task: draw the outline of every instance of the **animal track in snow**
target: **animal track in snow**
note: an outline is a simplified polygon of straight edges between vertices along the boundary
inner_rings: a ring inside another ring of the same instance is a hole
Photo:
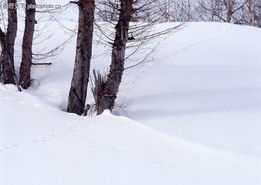
[[[28,103],[24,101],[18,101],[18,103],[23,105],[27,105]]]
[[[65,134],[76,132],[78,128],[75,124],[64,129],[61,129],[61,130],[54,133],[44,135],[33,138],[28,141],[30,142],[25,143],[25,142],[21,144],[13,144],[0,146],[0,151],[1,153],[6,151],[15,149],[19,147],[29,146],[33,144],[37,144],[44,143],[50,141],[50,140],[59,137],[57,136],[67,135]]]
[[[9,100],[13,101],[15,100],[9,97],[4,97],[5,100],[7,100],[11,101]]]

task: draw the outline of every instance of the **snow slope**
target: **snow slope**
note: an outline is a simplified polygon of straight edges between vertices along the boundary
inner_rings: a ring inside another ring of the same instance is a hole
[[[135,83],[135,87],[128,90],[127,96],[132,98],[132,103],[126,110],[129,117],[152,127],[173,135],[223,149],[255,156],[261,157],[261,146],[259,134],[261,130],[261,56],[260,54],[261,30],[256,28],[238,26],[226,24],[212,23],[196,23],[190,25],[166,40],[158,50],[157,54],[161,57],[160,62],[156,62],[150,69],[145,69]]]
[[[126,71],[123,83],[117,103],[129,106],[113,112],[122,116],[115,116],[106,111],[102,116],[94,117],[80,117],[60,111],[65,108],[72,70],[74,54],[74,42],[67,46],[59,57],[55,58],[52,66],[40,67],[33,71],[34,83],[32,88],[21,93],[16,92],[15,87],[8,85],[0,85],[0,103],[2,107],[0,111],[0,185],[69,185],[73,184],[82,185],[90,184],[95,185],[192,185],[261,185],[261,135],[261,106],[260,102],[261,96],[261,58],[259,54],[261,37],[260,29],[225,24],[211,23],[190,23],[178,32],[169,35],[163,40],[152,56],[153,62]],[[109,55],[99,55],[104,49],[95,46],[93,68],[103,69]],[[172,24],[157,25],[156,30],[173,26]]]
[[[5,105],[5,112],[1,111],[1,141],[0,164],[1,184],[6,185],[12,184],[41,185],[52,184],[56,185],[87,184],[95,184],[99,185],[116,184],[126,185],[131,184],[178,184],[183,185],[192,184],[222,184],[226,185],[237,184],[260,184],[260,158],[251,157],[220,151],[206,147],[171,136],[159,132],[123,117],[115,117],[107,112],[102,116],[94,118],[84,118],[63,113],[48,106],[26,93],[10,96],[11,92],[1,89],[1,105]],[[14,109],[16,105],[15,116],[8,116]]]

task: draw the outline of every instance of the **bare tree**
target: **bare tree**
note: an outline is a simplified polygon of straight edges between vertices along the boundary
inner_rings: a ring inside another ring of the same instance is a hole
[[[35,12],[36,12],[35,8],[31,8],[32,6],[30,5],[36,5],[36,4],[35,0],[26,0],[26,7],[25,26],[23,39],[22,50],[22,60],[20,68],[20,76],[19,83],[21,86],[21,87],[26,89],[26,88],[30,87],[31,83],[31,74],[32,56],[32,48],[34,32],[35,22],[36,24],[35,16]]]
[[[254,10],[255,16],[254,14],[255,18],[255,25],[259,27],[261,27],[261,0],[255,0],[254,3],[255,1],[254,6]]]
[[[184,22],[190,21],[193,20],[193,12],[192,7],[193,3],[191,3],[191,0],[181,0],[177,1],[171,1],[170,6],[170,14],[172,18],[173,21]]]
[[[252,0],[247,0],[247,4],[248,14],[248,25],[253,26],[254,26],[255,22],[255,18],[254,7],[254,1]]]
[[[96,24],[96,26],[103,36],[98,39],[105,43],[103,44],[111,45],[112,49],[111,58],[111,65],[108,74],[103,74],[98,71],[94,71],[92,83],[92,90],[95,102],[95,110],[98,115],[103,113],[102,112],[106,109],[112,110],[115,106],[115,101],[118,95],[119,89],[122,79],[125,70],[139,66],[150,61],[149,57],[157,47],[157,45],[148,52],[148,49],[145,44],[151,41],[175,30],[182,25],[182,24],[157,32],[153,29],[155,24],[162,21],[164,16],[164,12],[159,10],[163,7],[155,5],[162,5],[161,2],[153,0],[119,0],[115,2],[114,0],[102,0],[103,6],[109,4],[110,7],[114,7],[117,13],[118,21],[117,19],[116,26],[112,20],[110,24],[115,27],[113,32],[111,29],[106,23],[104,29],[100,24]],[[134,56],[140,54],[143,56],[139,59]],[[145,15],[153,15],[148,19]],[[132,62],[127,66],[125,65],[129,62]]]
[[[233,10],[235,3],[235,1],[233,0],[224,0],[223,2],[225,6],[226,12],[226,22],[231,23],[232,18],[233,14]]]
[[[135,0],[134,3],[135,7],[134,8],[135,10],[132,15],[131,22],[160,22],[167,21],[168,7],[165,1],[153,0]],[[117,22],[119,18],[120,13],[120,0],[98,0],[97,7],[98,12],[97,10],[98,19],[103,21],[110,22]],[[170,2],[170,0],[167,0],[168,1]]]
[[[219,21],[231,23],[240,23],[241,16],[240,18],[240,15],[238,19],[237,15],[238,17],[237,13],[241,10],[243,10],[246,3],[246,1],[244,0],[208,0],[206,1],[201,1],[199,2],[200,6],[203,10],[208,18],[205,20],[210,21],[208,20],[215,21]]]
[[[96,104],[97,110],[97,114],[101,114],[105,109],[109,109],[111,110],[113,109],[119,88],[121,82],[124,69],[125,55],[126,49],[126,45],[129,38],[129,28],[131,19],[134,12],[133,6],[134,0],[120,0],[120,13],[119,18],[117,24],[115,28],[116,33],[112,48],[111,64],[109,73],[107,77],[107,79]]]
[[[96,6],[98,18],[99,19],[103,21],[109,22],[113,21],[117,21],[118,17],[118,13],[117,11],[118,7],[116,6],[115,8],[115,5],[117,5],[119,0],[109,0],[111,1],[105,0],[98,0],[96,4]]]
[[[171,15],[170,11],[171,5],[171,1],[169,0],[165,0],[165,8],[164,6],[165,10],[165,17],[168,23],[169,22],[171,21]]]
[[[87,89],[89,80],[89,75],[92,51],[93,28],[95,4],[94,0],[80,0],[77,2],[72,2],[77,4],[79,8],[78,32],[77,41],[76,52],[75,63],[72,81],[69,95],[67,111],[71,113],[75,113],[81,116],[84,112],[87,93]]]
[[[1,72],[3,80],[5,84],[17,84],[17,83],[14,66],[14,46],[17,33],[17,10],[15,6],[17,2],[16,0],[8,0],[8,25],[6,34],[4,34],[1,29],[2,35],[2,39],[1,37],[2,42],[2,46],[1,65]]]

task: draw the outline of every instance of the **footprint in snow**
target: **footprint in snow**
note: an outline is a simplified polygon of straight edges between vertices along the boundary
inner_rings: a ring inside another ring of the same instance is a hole
[[[57,111],[57,109],[50,107],[46,108],[51,111]]]
[[[21,147],[17,144],[12,145],[13,148],[16,148]]]
[[[12,98],[8,97],[4,97],[4,99],[9,100],[14,100]]]
[[[39,142],[46,142],[48,139],[48,137],[40,137],[42,138],[37,138],[32,141],[36,143]]]
[[[40,107],[40,104],[35,103],[34,106],[36,107]]]
[[[23,101],[18,101],[18,103],[23,105],[27,105],[27,103]]]

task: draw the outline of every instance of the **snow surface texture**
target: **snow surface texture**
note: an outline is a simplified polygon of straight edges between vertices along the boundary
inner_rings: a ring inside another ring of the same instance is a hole
[[[33,71],[34,84],[32,88],[21,93],[17,93],[14,86],[6,85],[0,85],[0,161],[0,185],[150,185],[261,185],[261,57],[260,52],[261,30],[256,28],[214,23],[189,23],[181,30],[167,36],[152,55],[153,62],[126,71],[117,104],[127,106],[113,112],[122,116],[115,116],[106,111],[102,116],[94,117],[81,117],[61,111],[66,105],[74,58],[74,41],[70,43],[58,57],[54,59],[52,66],[39,67]],[[105,69],[110,54],[100,55],[105,49],[99,46],[94,49],[94,59],[93,68]],[[157,25],[156,30],[173,26],[173,24]],[[150,43],[152,48],[155,43]]]

